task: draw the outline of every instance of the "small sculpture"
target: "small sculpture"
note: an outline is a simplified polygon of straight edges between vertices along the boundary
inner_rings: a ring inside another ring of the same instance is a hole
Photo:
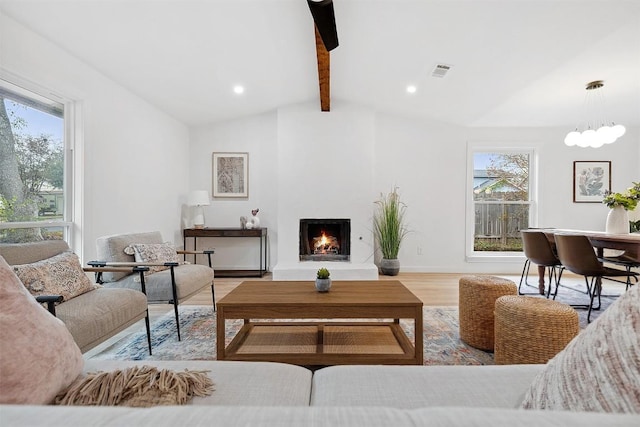
[[[257,208],[251,211],[252,215],[252,216],[247,223],[247,228],[259,229],[260,228],[260,220],[258,216],[257,215],[259,211],[259,209]],[[248,225],[251,224],[251,226]]]
[[[246,229],[247,227],[247,217],[245,216],[241,216],[240,219],[240,223],[241,229]]]

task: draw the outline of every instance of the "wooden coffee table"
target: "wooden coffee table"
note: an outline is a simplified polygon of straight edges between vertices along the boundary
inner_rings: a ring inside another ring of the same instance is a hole
[[[423,364],[423,325],[422,302],[399,281],[385,280],[381,281],[334,281],[329,293],[318,293],[312,281],[246,281],[242,283],[217,303],[217,360],[269,361],[289,363],[305,366],[351,364]],[[226,321],[231,319],[244,319],[244,324],[228,346],[224,345]],[[399,323],[399,319],[414,319],[414,342],[408,338]]]

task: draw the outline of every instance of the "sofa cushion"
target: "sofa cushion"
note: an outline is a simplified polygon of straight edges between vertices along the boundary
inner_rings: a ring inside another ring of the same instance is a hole
[[[327,367],[314,372],[311,404],[315,406],[384,406],[407,409],[424,407],[439,406],[494,407],[513,408],[518,407],[524,394],[537,374],[543,369],[544,365],[472,366],[344,366]]]
[[[84,372],[92,372],[98,370],[108,371],[142,364],[156,367],[160,369],[206,371],[214,383],[215,390],[210,396],[193,398],[189,405],[226,405],[239,406],[243,405],[260,406],[308,406],[310,399],[312,372],[308,369],[294,365],[269,362],[207,361],[152,361],[146,360],[142,363],[138,361],[120,361],[87,359]]]
[[[143,263],[149,262],[150,263],[164,263],[169,262],[174,263],[179,262],[179,260],[175,247],[166,243],[139,243],[133,245],[135,261]],[[162,266],[150,266],[149,270],[149,274],[168,269],[168,267]]]
[[[523,400],[522,407],[530,409],[547,409],[633,413],[640,413],[640,286],[637,285],[624,294],[551,360],[533,382]]]
[[[0,340],[1,346],[0,369],[0,403],[33,404],[46,404],[51,402],[59,392],[72,383],[82,370],[83,362],[81,352],[63,323],[52,315],[35,301],[3,258],[0,256],[0,301],[2,305],[0,312]]]
[[[66,251],[69,251],[69,245],[63,240],[42,240],[42,241],[19,243],[14,243],[0,244],[0,256],[4,257],[6,261],[9,265],[34,263],[34,262],[52,257]]]
[[[67,301],[81,294],[97,289],[101,286],[93,283],[84,272],[77,256],[72,252],[64,252],[49,258],[29,264],[13,265],[13,269],[24,285],[33,296],[46,295],[61,295]]]
[[[174,269],[174,273],[177,286],[178,300],[182,301],[198,292],[205,286],[210,286],[214,277],[214,271],[207,266],[196,264],[184,264]],[[145,278],[147,299],[151,302],[165,302],[173,299],[171,284],[171,271],[169,269],[146,276]],[[139,274],[127,276],[116,283],[105,283],[103,286],[113,288],[127,288],[137,290],[141,290]]]
[[[102,288],[82,295],[58,306],[56,310],[57,317],[64,322],[74,338],[81,351],[85,352],[102,342],[108,338],[146,316],[147,308],[147,299],[143,293],[129,289],[112,289]]]

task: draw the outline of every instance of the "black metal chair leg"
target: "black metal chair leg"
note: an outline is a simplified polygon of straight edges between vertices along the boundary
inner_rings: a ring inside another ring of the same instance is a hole
[[[212,281],[211,290],[212,290],[213,308],[214,312],[216,312],[216,307],[215,290],[214,284]]]
[[[557,272],[556,273],[556,282],[555,291],[553,296],[553,300],[555,300],[557,296],[558,290],[558,289],[560,286],[561,278],[564,271],[564,267],[561,266],[557,268],[560,270]],[[554,269],[555,271],[555,266]]]
[[[152,355],[152,350],[151,333],[150,328],[149,311],[147,310],[145,321],[147,336],[148,345],[149,351],[149,355]]]
[[[138,267],[134,267],[134,271],[136,271],[139,273],[141,286],[141,291],[146,295],[146,291],[145,274],[150,268],[143,266]],[[147,336],[148,346],[149,350],[149,354],[152,355],[152,347],[151,338],[150,325],[149,312],[147,307],[145,321]]]
[[[178,301],[174,301],[174,310],[176,322],[177,333],[178,337],[178,341],[181,341],[181,337],[179,320]]]
[[[522,295],[521,289],[523,281],[523,279],[525,283],[527,282],[530,260],[526,259],[524,264],[518,289],[518,294]]]
[[[549,286],[547,292],[546,297],[548,300],[551,294],[551,289],[554,282],[555,282],[555,284],[556,290],[554,296],[554,300],[557,293],[558,284],[559,280],[558,275],[556,271],[556,267],[554,266],[549,266],[548,268]]]
[[[528,278],[531,262],[529,259],[526,259],[524,264],[522,273],[518,288],[518,295],[539,295],[539,291],[527,293],[521,291],[523,281],[526,286],[538,289],[537,286],[535,286],[528,284]]]
[[[601,279],[595,278],[595,282],[593,286],[594,290],[594,292],[597,291],[598,299],[598,306],[592,309],[596,310],[600,310],[601,306],[602,285],[602,278],[598,278]]]
[[[181,341],[181,337],[179,319],[178,303],[178,299],[175,279],[174,266],[171,266],[170,269],[172,284],[173,303],[176,322],[176,326],[177,330],[178,340]]]
[[[593,310],[598,311],[601,307],[601,298],[602,286],[601,281],[599,282],[597,276],[594,276],[591,283],[592,291],[589,308],[587,319],[587,322],[590,323],[590,315]],[[595,298],[597,292],[598,298],[598,306],[593,308],[593,305]]]
[[[216,306],[215,293],[214,280],[212,280],[211,288],[212,292],[213,306],[214,312],[216,312]],[[206,251],[206,256],[207,254],[209,268],[213,269],[212,264],[211,255],[213,251]]]

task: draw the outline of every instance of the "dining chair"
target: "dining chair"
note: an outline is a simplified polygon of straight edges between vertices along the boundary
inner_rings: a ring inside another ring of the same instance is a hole
[[[555,282],[555,289],[554,300],[557,293],[560,280],[564,269],[559,259],[554,251],[551,243],[544,232],[537,230],[528,229],[526,230],[521,230],[521,235],[523,246],[523,251],[527,259],[526,258],[518,289],[519,295],[532,294],[544,294],[544,289],[540,287],[539,292],[531,293],[523,293],[521,289],[523,282],[530,287],[527,282],[528,274],[531,262],[548,269],[549,285],[546,296],[549,298],[551,291],[552,283]]]
[[[637,280],[638,273],[633,272],[629,270],[622,270],[604,266],[597,256],[592,245],[587,237],[583,235],[567,234],[558,233],[554,235],[559,259],[564,267],[568,270],[576,274],[584,276],[585,280],[590,296],[590,301],[588,305],[584,306],[571,305],[575,307],[588,308],[587,322],[590,322],[590,315],[592,310],[599,310],[601,305],[600,301],[602,285],[601,280],[605,278],[609,279],[623,277],[629,278],[631,276]],[[598,306],[594,308],[594,302],[596,294],[598,297]]]

